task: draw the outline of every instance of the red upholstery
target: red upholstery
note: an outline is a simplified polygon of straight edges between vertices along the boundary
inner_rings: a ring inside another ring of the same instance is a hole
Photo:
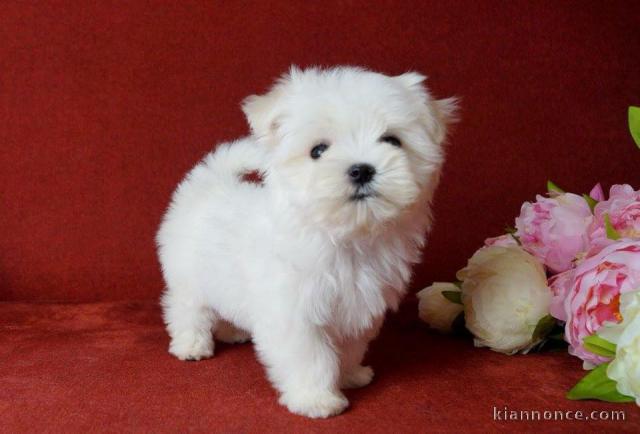
[[[512,221],[522,201],[541,191],[547,178],[568,189],[587,192],[594,182],[628,182],[640,188],[640,155],[627,132],[626,107],[640,102],[640,2],[489,2],[355,1],[309,2],[33,2],[0,2],[0,302],[0,412],[3,431],[139,430],[143,431],[372,430],[418,431],[520,429],[607,429],[639,431],[640,417],[637,407],[594,403],[572,403],[563,398],[564,391],[582,375],[577,361],[562,353],[509,358],[483,350],[472,350],[469,341],[429,334],[416,320],[414,304],[388,325],[370,355],[378,378],[369,388],[350,393],[353,408],[343,416],[319,423],[287,414],[276,402],[250,347],[221,347],[218,358],[200,363],[180,363],[166,355],[166,340],[155,303],[132,300],[156,300],[163,286],[154,251],[153,236],[173,188],[186,171],[216,143],[246,134],[247,128],[238,105],[243,97],[263,90],[291,64],[310,65],[359,64],[394,75],[412,69],[430,74],[429,84],[437,96],[462,96],[462,120],[452,135],[447,164],[435,211],[437,222],[423,265],[416,269],[414,290],[434,280],[449,280],[486,236],[497,234]],[[492,405],[528,409],[627,409],[625,423],[544,422],[525,425],[492,421]]]
[[[599,432],[638,432],[640,417],[637,407],[593,402],[563,401],[562,392],[572,386],[582,375],[579,360],[552,353],[509,357],[483,349],[474,349],[468,339],[432,334],[415,317],[415,304],[408,305],[402,315],[391,317],[366,360],[376,368],[376,380],[366,388],[347,392],[352,407],[343,415],[327,420],[311,420],[290,414],[280,405],[249,344],[238,346],[218,345],[215,358],[199,362],[180,362],[164,351],[168,341],[155,304],[147,302],[114,302],[78,305],[59,305],[12,303],[3,307],[0,326],[7,330],[0,335],[0,411],[5,432],[188,432],[361,432],[365,433],[452,432],[545,432],[563,429],[575,431],[579,427]],[[540,421],[534,422],[494,421],[493,406],[498,409],[583,411],[587,416],[592,411],[626,410],[626,422],[558,422]]]

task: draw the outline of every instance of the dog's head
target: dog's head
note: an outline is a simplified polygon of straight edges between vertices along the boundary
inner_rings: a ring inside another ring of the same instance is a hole
[[[425,77],[413,72],[391,77],[357,68],[346,67],[324,70],[313,68],[302,71],[294,67],[265,95],[248,97],[242,104],[253,134],[269,149],[271,158],[266,181],[303,213],[305,221],[345,233],[373,229],[399,216],[419,200],[429,200],[436,185],[443,158],[442,143],[456,107],[454,99],[434,100],[423,85]]]

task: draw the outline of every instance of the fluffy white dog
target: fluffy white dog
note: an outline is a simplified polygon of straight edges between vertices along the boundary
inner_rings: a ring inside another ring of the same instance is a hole
[[[169,351],[181,360],[197,360],[214,355],[214,338],[226,342],[242,342],[251,338],[283,405],[295,413],[311,417],[325,417],[342,412],[349,404],[340,389],[365,386],[373,379],[373,369],[361,364],[370,340],[377,335],[387,309],[396,309],[410,278],[412,264],[418,262],[430,221],[430,204],[443,162],[442,144],[456,105],[454,99],[434,100],[423,85],[425,77],[414,72],[392,77],[349,66],[325,70],[292,68],[266,95],[247,97],[242,106],[251,128],[251,136],[220,146],[195,167],[178,186],[157,236],[160,260],[167,287],[163,300],[164,317],[171,340]],[[263,175],[263,184],[242,182],[242,174],[257,168]]]

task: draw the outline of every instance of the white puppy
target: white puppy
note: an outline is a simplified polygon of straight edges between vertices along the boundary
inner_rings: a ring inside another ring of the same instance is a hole
[[[225,342],[241,342],[251,338],[274,386],[280,392],[280,402],[292,412],[311,417],[325,417],[342,412],[349,403],[339,389],[364,386],[373,379],[372,368],[360,365],[370,340],[377,335],[387,309],[396,309],[411,275],[411,265],[418,262],[430,221],[430,204],[443,162],[442,144],[455,107],[454,99],[434,100],[422,84],[425,77],[414,72],[391,77],[357,68],[340,67],[328,70],[291,68],[266,95],[248,97],[242,106],[251,128],[251,135],[236,142],[221,145],[194,168],[178,186],[156,238],[167,289],[163,297],[164,317],[171,340],[169,351],[181,360],[197,360],[213,356],[215,338]],[[242,182],[242,174],[257,168],[263,175],[263,184]]]

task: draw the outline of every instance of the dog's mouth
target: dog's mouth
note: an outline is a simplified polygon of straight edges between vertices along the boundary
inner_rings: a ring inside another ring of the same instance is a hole
[[[363,201],[373,197],[377,196],[377,193],[373,190],[369,188],[358,188],[353,195],[350,196],[350,201],[355,202]]]

